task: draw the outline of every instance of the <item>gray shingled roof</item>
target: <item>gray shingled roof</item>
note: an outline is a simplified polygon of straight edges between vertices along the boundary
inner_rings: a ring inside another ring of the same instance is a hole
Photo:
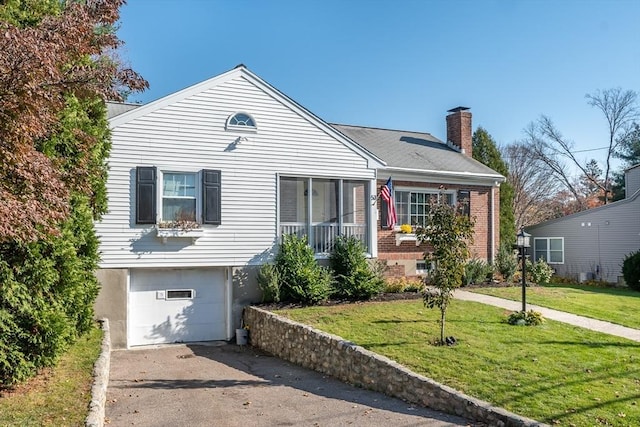
[[[413,132],[336,124],[332,124],[332,126],[372,153],[386,162],[388,168],[398,168],[431,171],[443,171],[457,173],[465,173],[485,175],[500,176],[497,172],[468,156],[461,153],[428,133]]]
[[[107,118],[109,119],[124,113],[141,106],[140,104],[131,104],[109,101],[106,102],[107,110]]]
[[[459,152],[428,133],[393,130],[349,125],[331,124],[331,126],[355,142],[362,147],[387,163],[387,167],[429,171],[435,171],[457,173],[465,173],[500,177],[498,173],[479,162]],[[112,118],[136,108],[141,105],[113,102],[107,102],[107,108],[108,118]]]

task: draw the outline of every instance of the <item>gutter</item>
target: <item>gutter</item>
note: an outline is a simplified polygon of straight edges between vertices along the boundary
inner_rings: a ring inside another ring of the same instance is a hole
[[[429,174],[462,178],[468,178],[470,177],[487,179],[496,181],[497,183],[501,183],[506,181],[505,177],[499,174],[490,174],[467,172],[456,172],[437,170],[417,169],[411,168],[389,167],[384,167],[383,170],[391,172],[395,171],[398,172],[403,172],[421,174]]]

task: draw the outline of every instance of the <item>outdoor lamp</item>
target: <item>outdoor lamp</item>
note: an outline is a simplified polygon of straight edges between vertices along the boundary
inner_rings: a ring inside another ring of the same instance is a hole
[[[522,228],[517,235],[517,246],[519,249],[522,261],[522,311],[526,313],[526,252],[530,245],[530,239],[531,235],[525,232]]]

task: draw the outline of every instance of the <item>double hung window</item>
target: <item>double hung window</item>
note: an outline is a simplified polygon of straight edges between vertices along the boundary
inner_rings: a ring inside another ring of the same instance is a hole
[[[186,173],[166,172],[162,174],[162,221],[196,221],[196,173]]]
[[[535,261],[542,259],[549,264],[564,264],[564,238],[560,237],[546,237],[544,238],[534,238],[534,253]]]

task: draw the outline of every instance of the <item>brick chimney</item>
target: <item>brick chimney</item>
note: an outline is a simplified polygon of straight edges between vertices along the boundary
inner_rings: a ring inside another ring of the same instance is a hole
[[[447,142],[452,144],[460,148],[461,152],[472,158],[472,116],[471,112],[467,111],[469,108],[460,106],[447,111],[451,114],[446,115],[447,131]]]

